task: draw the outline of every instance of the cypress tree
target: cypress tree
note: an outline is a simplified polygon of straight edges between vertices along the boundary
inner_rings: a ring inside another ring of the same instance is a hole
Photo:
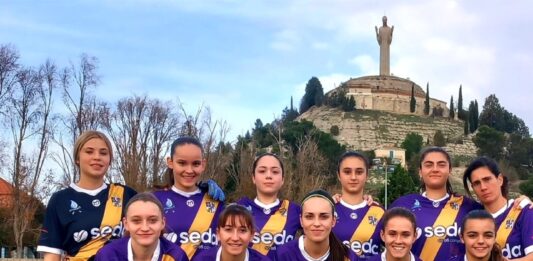
[[[462,85],[460,85],[459,92],[457,107],[457,110],[458,118],[462,120],[466,120],[464,116],[463,110],[463,106],[462,89]]]
[[[410,112],[413,113],[416,111],[416,100],[414,96],[414,82],[412,85],[411,95],[410,106]]]
[[[425,115],[429,115],[430,108],[429,87],[429,82],[427,83],[426,92],[426,96],[424,106],[424,113]]]
[[[475,106],[474,101],[471,101],[468,112],[469,132],[472,133],[476,130],[475,127],[475,118],[474,120],[475,114]]]
[[[450,110],[449,117],[450,119],[454,119],[455,118],[454,103],[453,99],[453,95],[451,96],[450,105]]]

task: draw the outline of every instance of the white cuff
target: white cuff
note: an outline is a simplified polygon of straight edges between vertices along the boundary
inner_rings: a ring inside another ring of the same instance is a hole
[[[62,255],[66,252],[64,250],[56,248],[49,247],[47,246],[43,246],[39,245],[37,248],[37,251],[40,252],[52,253],[55,254]]]

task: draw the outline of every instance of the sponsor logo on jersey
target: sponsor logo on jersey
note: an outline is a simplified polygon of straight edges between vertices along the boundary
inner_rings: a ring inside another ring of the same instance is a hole
[[[73,216],[76,212],[78,213],[82,213],[81,208],[78,204],[78,203],[72,200],[70,200],[70,207],[69,211]]]
[[[101,203],[98,199],[94,199],[92,202],[92,204],[94,207],[98,207],[102,204]]]
[[[193,207],[194,205],[194,201],[190,199],[191,200],[187,200],[186,203],[186,205],[189,207]]]
[[[118,238],[122,236],[123,234],[123,225],[121,221],[118,225],[114,226],[106,226],[99,228],[97,227],[90,229],[90,234],[92,239],[94,239],[100,237],[105,237],[111,235],[112,238]]]
[[[254,244],[262,243],[268,245],[273,244],[277,245],[281,245],[286,243],[294,239],[294,235],[288,235],[286,231],[287,230],[282,230],[281,233],[275,233],[275,234],[267,232],[263,233],[255,232],[252,242]]]
[[[343,241],[343,245],[344,244],[353,251],[357,253],[358,253],[362,250],[363,255],[368,256],[375,255],[379,254],[379,245],[374,243],[373,239],[368,240],[370,241],[365,242],[361,242],[356,240],[352,242],[351,242],[347,240]]]
[[[167,198],[166,203],[165,201],[164,211],[166,215],[169,212],[174,213],[175,211],[175,206],[174,204],[170,198]]]
[[[417,200],[415,200],[415,201],[411,209],[413,210],[411,211],[418,210],[416,209],[420,210],[421,209],[421,205],[419,201]]]
[[[437,237],[456,237],[460,234],[460,229],[455,221],[452,225],[447,227],[441,226],[431,227],[433,226],[427,226],[423,228],[417,227],[417,239],[424,235],[424,237],[428,238],[436,236]]]
[[[199,243],[206,244],[217,245],[218,241],[216,237],[216,233],[214,233],[210,227],[209,230],[204,232],[193,231],[190,233],[186,232],[182,232],[178,234],[174,233],[175,232],[169,233],[165,233],[164,236],[166,239],[174,243],[184,244],[188,243],[197,244],[201,244]]]
[[[522,249],[521,245],[510,246],[508,242],[502,250],[502,255],[507,258],[513,258],[522,257]]]
[[[87,239],[88,235],[88,232],[86,230],[82,230],[78,232],[75,232],[73,235],[74,241],[78,242],[78,243],[83,241]]]

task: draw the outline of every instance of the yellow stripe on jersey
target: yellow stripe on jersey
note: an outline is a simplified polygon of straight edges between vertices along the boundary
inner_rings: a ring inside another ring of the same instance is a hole
[[[219,202],[213,199],[206,193],[203,198],[195,217],[188,231],[189,235],[193,232],[196,231],[201,233],[208,230],[214,218],[215,213],[218,206]],[[181,248],[185,251],[189,259],[194,255],[201,241],[194,243],[190,242],[181,244]]]
[[[496,241],[499,245],[499,246],[503,248],[504,247],[511,232],[515,224],[518,217],[521,212],[522,208],[518,208],[512,207],[512,208],[508,213],[506,217],[500,225],[497,231],[496,236]]]
[[[369,241],[376,229],[378,221],[380,220],[384,213],[384,211],[382,208],[375,206],[371,206],[365,215],[363,219],[354,233],[351,238],[351,242],[357,241],[363,243]],[[355,254],[362,255],[363,253],[362,248]]]
[[[433,225],[433,228],[440,226],[445,227],[451,226],[454,222],[457,216],[463,201],[463,197],[455,197],[452,195],[450,199],[447,203],[443,208],[440,213]],[[441,239],[441,237],[433,236],[426,239],[425,243],[420,255],[420,259],[425,260],[434,260],[446,236],[445,234]]]
[[[260,234],[267,233],[275,234],[281,232],[285,226],[287,219],[288,213],[289,201],[284,199],[279,209],[275,213],[271,215],[269,219],[262,229]],[[252,248],[264,255],[267,255],[270,250],[273,243],[273,240],[268,244],[260,241],[260,242],[253,245]]]
[[[161,261],[176,261],[172,256],[168,255],[163,255]]]
[[[102,221],[100,227],[100,229],[107,226],[109,227],[113,227],[120,223],[122,214],[124,187],[119,185],[111,184],[110,187]],[[109,235],[95,238],[90,241],[85,245],[81,247],[77,254],[73,257],[67,257],[67,260],[74,261],[82,261],[87,260],[91,257],[96,254],[99,249],[109,240],[111,236],[111,232]]]

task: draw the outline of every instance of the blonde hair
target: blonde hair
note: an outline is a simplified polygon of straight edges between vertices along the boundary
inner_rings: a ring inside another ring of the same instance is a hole
[[[110,158],[110,162],[112,162],[113,158],[113,153],[111,141],[109,139],[105,134],[99,131],[91,130],[87,130],[89,131],[84,131],[75,141],[73,154],[76,166],[80,167],[79,166],[79,155],[82,148],[89,140],[94,139],[99,139],[103,140],[108,148]]]

